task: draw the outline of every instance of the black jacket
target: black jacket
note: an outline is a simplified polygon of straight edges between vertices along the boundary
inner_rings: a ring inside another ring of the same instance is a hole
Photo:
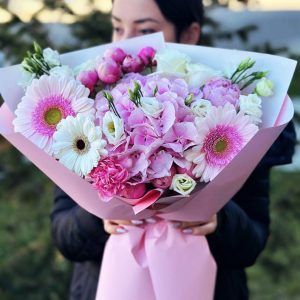
[[[290,163],[293,154],[296,137],[293,124],[290,123],[265,156],[238,193],[224,207],[218,214],[218,229],[214,234],[207,236],[209,246],[218,266],[215,294],[215,300],[248,300],[248,293],[246,275],[244,269],[249,266],[253,265],[258,256],[264,248],[269,234],[269,176],[270,168],[275,165]],[[104,246],[108,236],[104,231],[101,220],[83,210],[61,190],[57,188],[55,194],[55,201],[53,211],[51,215],[53,239],[61,252],[65,257],[75,263],[70,294],[70,300],[93,300],[95,296],[101,260]]]

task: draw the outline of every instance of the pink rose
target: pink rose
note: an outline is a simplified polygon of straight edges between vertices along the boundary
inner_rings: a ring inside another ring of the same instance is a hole
[[[118,161],[115,157],[108,157],[101,160],[98,164],[98,166],[93,169],[89,175],[92,182],[93,187],[97,189],[100,195],[103,199],[103,201],[107,202],[116,195],[120,195],[123,190],[124,190],[126,186],[126,182],[128,178],[128,172]]]
[[[121,196],[128,199],[136,199],[140,198],[145,195],[146,191],[146,185],[143,183],[139,183],[141,184],[133,185],[127,184],[125,188],[123,190],[120,195]]]
[[[176,169],[173,164],[173,166],[171,168],[170,173],[171,171],[171,175],[160,178],[153,179],[151,182],[152,183],[154,187],[158,188],[165,189],[169,188],[172,182],[172,179],[173,177],[176,173]]]
[[[223,106],[228,102],[236,106],[238,102],[241,93],[240,92],[239,86],[236,84],[232,84],[231,80],[225,79],[226,78],[217,77],[219,78],[214,78],[209,80],[204,86],[203,91],[203,98],[207,100],[210,100],[213,105],[216,106]]]

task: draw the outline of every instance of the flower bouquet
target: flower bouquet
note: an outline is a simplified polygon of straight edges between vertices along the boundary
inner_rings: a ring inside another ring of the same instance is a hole
[[[84,208],[99,217],[110,219],[133,219],[148,218],[155,215],[161,221],[141,228],[130,227],[126,235],[111,237],[106,248],[99,283],[100,299],[141,299],[212,299],[216,267],[204,237],[184,236],[164,220],[207,221],[239,190],[259,161],[292,117],[294,108],[286,94],[295,66],[295,62],[275,56],[220,49],[172,44],[165,44],[160,33],[110,45],[101,46],[59,56],[56,51],[35,46],[34,53],[28,53],[22,64],[23,70],[22,89],[17,86],[22,74],[20,65],[0,70],[0,89],[6,102],[0,110],[0,132]],[[150,209],[153,203],[164,203],[166,207],[159,210]],[[180,259],[181,251],[193,260]],[[132,276],[131,280],[124,280],[129,269]],[[112,287],[115,281],[119,282],[118,290]],[[201,284],[194,286],[194,279]],[[140,288],[132,288],[132,282]]]

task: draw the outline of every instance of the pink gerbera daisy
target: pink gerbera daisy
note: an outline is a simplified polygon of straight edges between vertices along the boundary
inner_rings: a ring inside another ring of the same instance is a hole
[[[199,145],[193,147],[185,152],[185,156],[188,161],[192,162],[196,165],[193,170],[193,174],[203,182],[208,182],[215,178],[221,171],[241,150],[256,133],[258,131],[258,127],[251,122],[250,118],[241,112],[237,113],[233,105],[228,103],[225,106],[213,107],[206,118],[202,118],[197,120],[196,124],[201,141]]]
[[[93,117],[94,113],[93,105],[94,101],[88,97],[89,93],[88,89],[78,82],[68,77],[61,77],[59,78],[51,76],[43,75],[39,79],[35,79],[27,89],[25,95],[20,102],[16,111],[16,117],[14,121],[14,125],[15,131],[21,133],[39,147],[48,153],[52,154],[53,135],[56,130],[57,124],[68,116],[75,116],[79,114]]]

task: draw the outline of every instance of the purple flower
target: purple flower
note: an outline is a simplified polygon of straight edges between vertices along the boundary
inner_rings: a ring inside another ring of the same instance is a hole
[[[142,86],[146,84],[147,80],[149,80],[146,76],[139,73],[127,73],[129,74],[125,74],[123,78],[121,79],[120,83],[125,84],[131,84],[135,81],[136,81]]]
[[[173,125],[175,121],[176,117],[175,116],[175,110],[174,105],[170,102],[165,102],[164,105],[164,109],[160,116],[157,118],[152,118],[150,119],[153,126],[157,134],[160,136],[164,135]]]
[[[128,168],[129,176],[130,178],[135,177],[133,180],[128,180],[131,182],[138,183],[145,182],[146,176],[146,172],[149,165],[149,164],[146,153],[147,153],[147,147],[141,146],[135,146],[123,153],[122,157],[120,157],[120,162]]]
[[[164,136],[164,140],[165,142],[164,147],[170,148],[174,151],[178,153],[180,153],[187,149],[189,147],[195,144],[196,140],[198,136],[197,130],[194,124],[190,122],[184,122],[180,123],[176,123]]]
[[[157,91],[157,95],[159,95],[170,91],[170,81],[166,78],[155,77],[153,78],[148,80],[145,85],[145,89],[148,94],[153,96],[155,90]]]
[[[149,123],[149,120],[144,113],[141,108],[136,108],[138,109],[133,110],[128,118],[128,124],[129,128],[134,128],[138,126],[145,125]],[[132,103],[130,100],[129,101]]]
[[[133,139],[134,146],[135,145],[149,146],[152,144],[158,139],[158,137],[153,129],[149,126],[139,126],[135,128],[132,133],[131,136]]]
[[[203,89],[203,98],[207,100],[210,100],[214,106],[223,106],[227,103],[231,103],[232,104],[236,107],[239,98],[241,93],[239,88],[237,84],[232,84],[231,80],[226,79],[224,78],[218,77],[210,80],[206,83]]]
[[[128,122],[128,118],[129,118],[131,114],[136,108],[133,102],[126,96],[122,96],[119,98],[114,98],[115,100],[115,105],[118,112],[125,123],[125,126]]]
[[[161,178],[172,175],[170,171],[173,164],[173,158],[171,154],[164,150],[159,150],[161,151],[156,152],[149,158],[150,162],[150,164],[147,171],[148,177],[148,178],[152,179],[157,178]]]
[[[188,86],[185,80],[181,79],[176,79],[172,82],[171,91],[176,93],[179,96],[185,98],[189,94],[188,87]]]

